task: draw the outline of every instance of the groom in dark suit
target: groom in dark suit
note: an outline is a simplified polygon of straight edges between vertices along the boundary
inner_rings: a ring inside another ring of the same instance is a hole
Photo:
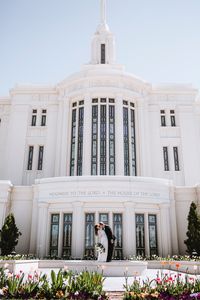
[[[108,249],[107,262],[109,262],[113,259],[112,258],[113,253],[114,245],[115,236],[114,236],[110,227],[102,222],[99,223],[99,224],[102,229],[105,230],[106,236],[107,234],[108,242]]]

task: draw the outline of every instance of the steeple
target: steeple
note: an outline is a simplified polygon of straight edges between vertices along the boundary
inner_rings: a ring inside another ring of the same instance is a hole
[[[102,24],[106,24],[106,4],[105,0],[101,0],[101,22]]]
[[[106,22],[106,0],[100,0],[100,22],[99,24],[92,40],[91,59],[91,64],[114,64],[115,60],[115,43],[113,34],[110,31],[108,26]]]

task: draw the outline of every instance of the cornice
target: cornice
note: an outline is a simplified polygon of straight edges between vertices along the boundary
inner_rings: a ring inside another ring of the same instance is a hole
[[[11,101],[11,98],[7,96],[8,97],[0,97],[0,105],[10,105]]]
[[[12,89],[10,91],[10,95],[13,96],[19,94],[56,94],[58,93],[56,87],[57,86],[53,86],[49,85],[50,86],[44,85],[17,85]]]

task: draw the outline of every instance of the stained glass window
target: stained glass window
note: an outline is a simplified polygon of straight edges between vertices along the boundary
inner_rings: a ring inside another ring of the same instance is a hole
[[[72,237],[72,214],[70,213],[66,213],[65,215],[64,213],[63,228],[63,249],[62,256],[68,258],[71,256]]]
[[[79,115],[78,132],[78,139],[77,156],[77,175],[80,176],[82,175],[82,171],[83,155],[83,134],[84,116],[84,107],[80,107],[82,108],[79,108]]]
[[[85,255],[88,257],[94,257],[94,249],[95,243],[94,232],[95,218],[95,214],[93,213],[86,213],[85,218]]]
[[[178,148],[179,147],[173,147],[174,159],[174,161],[175,171],[179,171],[180,170],[179,165],[178,149]]]
[[[29,146],[28,159],[27,170],[32,170],[33,158],[34,146]]]
[[[75,160],[75,151],[76,135],[76,109],[73,109],[72,112],[72,120],[71,137],[71,149],[70,166],[70,176],[74,176]]]
[[[106,175],[106,140],[107,131],[106,128],[106,105],[101,105],[100,108],[100,175]]]
[[[115,109],[114,105],[109,105],[109,175],[115,175]]]
[[[91,174],[93,175],[97,175],[98,170],[97,165],[98,167],[98,107],[99,106],[96,105],[92,106],[92,145],[91,166]]]
[[[149,241],[150,255],[158,255],[157,238],[157,216],[155,215],[150,215],[149,213],[148,217],[149,227]]]
[[[128,109],[127,107],[123,107],[123,125],[124,143],[124,174],[125,176],[129,176],[130,175],[129,158],[129,136],[128,119]]]
[[[144,214],[136,214],[135,219],[136,217],[136,255],[141,256],[145,256],[145,237],[144,220]]]
[[[114,213],[113,216],[113,233],[116,238],[115,243],[114,251],[114,255],[113,256],[117,259],[123,259],[123,243],[122,226],[122,214],[120,213]]]
[[[55,257],[58,256],[58,246],[59,230],[59,214],[52,214],[51,217],[51,221],[50,238],[50,255],[51,257]]]

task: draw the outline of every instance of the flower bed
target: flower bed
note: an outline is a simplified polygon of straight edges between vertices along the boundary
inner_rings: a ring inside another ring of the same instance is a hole
[[[147,279],[147,280],[142,282],[135,278],[132,284],[130,285],[127,284],[127,279],[126,277],[125,291],[123,299],[126,300],[154,299],[173,300],[189,300],[200,299],[200,280],[195,276],[191,277],[191,276],[186,275],[182,278],[181,274],[174,275],[170,274],[162,274],[161,277],[158,277],[152,280]]]
[[[60,270],[57,275],[54,271],[51,271],[51,277],[52,278],[48,279],[46,274],[42,275],[37,272],[35,272],[26,276],[23,272],[19,272],[19,274],[10,273],[8,269],[0,268],[0,299],[61,299],[94,300],[104,300],[108,299],[103,289],[103,283],[104,279],[102,275],[95,272],[90,272],[86,271],[79,274],[74,274],[71,272],[62,271]]]

